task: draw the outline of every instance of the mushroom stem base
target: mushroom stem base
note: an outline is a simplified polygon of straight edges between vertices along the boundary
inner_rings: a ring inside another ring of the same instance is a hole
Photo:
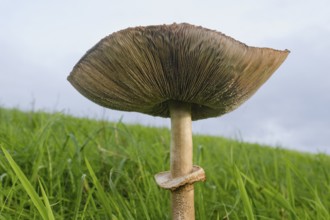
[[[175,220],[194,220],[195,218],[194,205],[194,186],[193,184],[189,184],[182,187],[174,191],[172,191],[172,219]]]

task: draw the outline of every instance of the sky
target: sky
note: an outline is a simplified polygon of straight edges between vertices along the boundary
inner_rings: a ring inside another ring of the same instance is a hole
[[[25,110],[41,110],[53,112],[59,111],[81,117],[99,118],[114,121],[122,120],[128,123],[139,123],[152,126],[169,126],[169,119],[144,115],[139,113],[123,112],[105,109],[91,102],[78,93],[66,80],[73,67],[89,48],[93,46],[102,38],[114,32],[128,27],[186,22],[222,32],[250,46],[269,47],[282,50],[287,49],[291,51],[287,59],[268,81],[259,89],[257,93],[236,110],[220,117],[193,122],[193,133],[223,136],[239,140],[316,153],[330,153],[330,12],[330,1],[324,0],[303,1],[297,0],[288,1],[284,0],[245,0],[222,1],[172,0],[162,1],[148,0],[130,1],[126,0],[116,1],[98,1],[72,0],[42,1],[34,0],[28,1],[0,0],[0,106],[10,108],[15,107]]]

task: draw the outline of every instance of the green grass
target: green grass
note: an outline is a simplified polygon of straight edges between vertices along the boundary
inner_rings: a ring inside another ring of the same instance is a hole
[[[0,153],[0,219],[94,219],[98,220],[109,219],[170,219],[170,193],[157,187],[153,175],[169,169],[169,149],[170,133],[168,129],[144,127],[143,126],[75,118],[58,113],[50,114],[39,112],[25,112],[0,108]],[[230,140],[220,137],[194,136],[194,163],[203,167],[206,171],[207,182],[195,184],[196,219],[330,219],[330,157],[323,154],[313,155]]]

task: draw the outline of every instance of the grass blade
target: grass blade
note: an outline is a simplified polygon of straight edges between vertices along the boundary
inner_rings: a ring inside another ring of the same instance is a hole
[[[96,192],[97,196],[105,210],[107,215],[110,219],[113,218],[112,211],[111,212],[111,207],[109,206],[109,202],[107,198],[103,188],[96,176],[94,171],[86,157],[85,160],[86,166],[90,174],[94,184],[96,188]]]
[[[45,204],[46,212],[47,210],[47,215],[49,220],[55,220],[50,204],[44,189],[40,181],[39,180],[39,184],[41,189],[42,196]]]
[[[74,218],[72,218],[76,220],[78,219],[80,204],[81,206],[82,197],[84,185],[85,180],[86,176],[87,175],[83,174],[79,183],[77,192],[77,196],[75,201],[75,205],[74,208],[75,206]]]
[[[254,216],[251,202],[245,188],[241,175],[239,170],[235,165],[235,173],[237,184],[239,189],[243,204],[247,219],[250,220],[254,220]]]
[[[50,211],[50,215],[49,217],[48,211],[49,211],[45,206],[39,196],[36,192],[31,184],[27,178],[19,167],[8,152],[2,147],[2,150],[11,167],[14,171],[20,181],[26,192],[27,192],[33,203],[39,212],[41,216],[44,220],[53,219],[55,218],[50,218],[52,215],[52,211]]]

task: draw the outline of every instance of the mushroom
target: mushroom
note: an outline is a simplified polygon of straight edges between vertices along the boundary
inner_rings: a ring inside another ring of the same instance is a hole
[[[223,115],[233,110],[254,94],[261,85],[267,80],[286,58],[289,52],[288,50],[281,51],[268,48],[250,47],[219,32],[185,23],[179,24],[174,23],[170,25],[160,25],[130,28],[116,32],[104,38],[86,53],[74,67],[68,78],[71,84],[83,95],[92,101],[104,107],[118,110],[139,112],[154,116],[171,117],[171,132],[170,171],[158,173],[155,177],[158,186],[172,191],[172,219],[194,219],[194,197],[193,182],[206,180],[203,168],[192,165],[192,120],[196,120]]]

